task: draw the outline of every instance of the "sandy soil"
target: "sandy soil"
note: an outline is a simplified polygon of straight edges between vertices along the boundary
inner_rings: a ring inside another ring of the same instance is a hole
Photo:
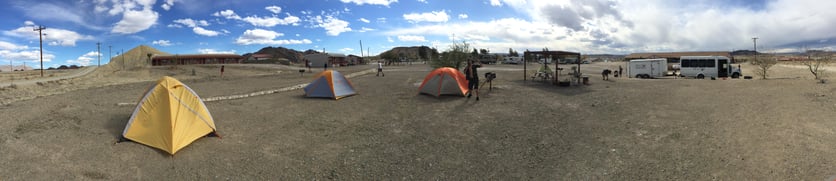
[[[3,89],[2,95],[9,102],[0,108],[0,180],[106,179],[115,180],[267,180],[333,179],[338,180],[472,180],[477,179],[500,180],[671,180],[675,179],[698,180],[820,180],[836,176],[836,121],[836,83],[818,84],[806,70],[788,66],[775,66],[770,80],[706,80],[669,78],[648,80],[616,78],[603,82],[597,74],[603,68],[617,68],[617,62],[583,65],[585,74],[594,75],[589,86],[557,87],[538,81],[523,81],[522,65],[488,65],[480,72],[495,71],[498,76],[491,90],[483,87],[480,101],[458,97],[434,97],[416,94],[418,84],[431,69],[425,65],[386,67],[386,77],[367,74],[350,79],[360,94],[339,100],[304,98],[299,90],[248,98],[207,103],[223,138],[201,138],[172,157],[156,149],[132,142],[114,144],[135,107],[114,105],[121,102],[135,102],[159,75],[174,75],[204,97],[238,94],[279,88],[311,81],[313,74],[299,75],[295,67],[255,66],[232,66],[221,79],[213,66],[179,67],[93,75],[58,84]],[[345,74],[366,70],[372,66],[339,68]],[[21,91],[36,96],[30,99],[14,99]],[[744,64],[744,74],[754,68]],[[189,75],[193,67],[198,75]]]

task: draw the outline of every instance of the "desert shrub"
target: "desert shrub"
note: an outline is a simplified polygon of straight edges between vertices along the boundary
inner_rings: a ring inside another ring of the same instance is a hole
[[[431,66],[434,68],[445,67],[452,67],[458,69],[463,65],[467,59],[471,57],[471,54],[469,53],[470,45],[465,42],[460,43],[453,43],[445,52],[441,53],[441,57],[437,59],[433,59],[431,62]]]

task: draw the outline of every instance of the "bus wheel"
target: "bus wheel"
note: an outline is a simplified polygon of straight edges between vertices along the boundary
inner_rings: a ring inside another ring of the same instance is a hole
[[[732,76],[732,78],[736,79],[740,77],[740,74],[738,73],[733,73]]]
[[[705,78],[703,74],[700,74],[696,76],[698,77],[696,78],[700,79],[704,79]]]

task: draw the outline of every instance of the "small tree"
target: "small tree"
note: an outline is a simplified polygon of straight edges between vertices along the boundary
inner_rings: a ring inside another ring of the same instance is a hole
[[[760,54],[755,56],[755,58],[751,63],[754,65],[756,65],[756,69],[755,74],[759,76],[763,79],[767,79],[768,75],[768,72],[771,67],[778,63],[777,58],[773,55],[764,54]]]
[[[444,51],[439,59],[435,59],[431,61],[431,65],[433,68],[446,67],[452,67],[460,70],[462,63],[472,56],[468,52],[469,48],[470,50],[470,45],[465,42],[461,43],[454,43],[449,47],[447,51]]]
[[[509,56],[513,57],[517,57],[519,56],[518,53],[519,52],[517,52],[511,48],[509,48]]]
[[[832,54],[826,52],[814,50],[809,50],[805,53],[807,56],[807,60],[804,60],[803,64],[807,66],[808,70],[812,73],[816,80],[821,80],[825,75],[825,68],[829,63],[832,59]]]

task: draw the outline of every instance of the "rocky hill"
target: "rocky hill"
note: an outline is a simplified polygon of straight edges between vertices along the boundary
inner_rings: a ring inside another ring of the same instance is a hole
[[[282,47],[265,47],[256,52],[252,53],[248,53],[243,55],[246,59],[255,54],[266,54],[270,55],[274,58],[279,59],[285,58],[291,62],[298,63],[303,61],[303,56],[309,54],[316,53],[318,52],[310,50],[303,52],[299,51]]]
[[[110,59],[109,63],[102,67],[103,69],[112,70],[116,70],[135,69],[150,66],[148,54],[159,55],[172,55],[161,51],[146,45],[141,45]]]
[[[426,59],[431,56],[438,55],[439,52],[435,49],[425,46],[413,46],[411,47],[396,47],[392,49],[385,51],[378,55],[380,57],[386,57],[382,55],[389,54],[393,55],[397,57],[403,57],[407,59],[417,60],[418,59]]]

